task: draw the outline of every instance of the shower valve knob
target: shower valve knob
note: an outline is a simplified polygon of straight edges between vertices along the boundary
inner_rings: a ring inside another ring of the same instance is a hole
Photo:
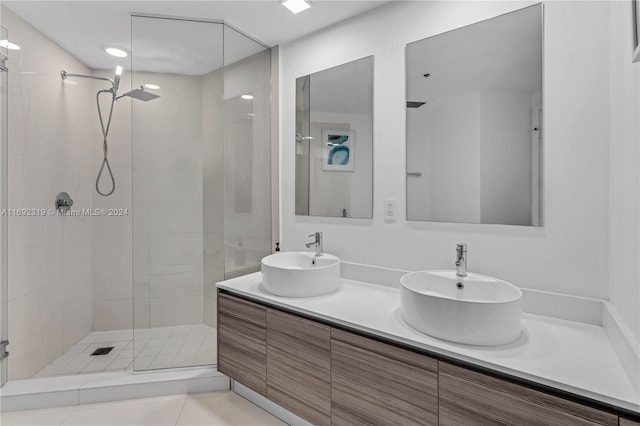
[[[56,197],[55,202],[55,206],[57,211],[63,213],[67,212],[73,204],[73,201],[67,192],[60,192]]]

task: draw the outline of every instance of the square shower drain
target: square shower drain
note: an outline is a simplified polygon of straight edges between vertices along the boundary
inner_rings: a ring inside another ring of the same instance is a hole
[[[101,355],[105,355],[109,353],[110,351],[114,349],[114,347],[103,347],[96,349],[92,354],[91,352],[91,356]]]

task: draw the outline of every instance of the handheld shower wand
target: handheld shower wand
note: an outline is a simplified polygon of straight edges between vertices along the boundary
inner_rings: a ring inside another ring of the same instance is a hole
[[[95,188],[99,195],[108,196],[114,193],[116,185],[114,176],[111,169],[108,159],[108,137],[115,101],[126,96],[146,102],[161,97],[154,93],[144,90],[144,85],[138,88],[130,91],[119,96],[117,94],[123,69],[121,66],[117,66],[115,72],[114,79],[78,74],[70,74],[63,70],[60,73],[63,80],[70,77],[75,77],[92,79],[111,82],[111,88],[107,89],[99,90],[96,95],[96,101],[99,119],[103,137],[103,160],[96,179]],[[108,115],[106,118],[106,125],[102,112],[99,99],[102,93],[107,93],[111,94],[111,102]],[[102,192],[99,185],[105,166],[111,179],[112,187],[109,192]]]
[[[121,76],[123,68],[117,65],[111,91],[107,89],[99,91],[96,95],[96,101],[99,119],[103,136],[103,160],[97,176],[95,186],[97,193],[103,196],[110,196],[115,192],[116,184],[115,179],[108,160],[108,134],[110,127],[113,111]],[[106,128],[104,122],[99,100],[100,93],[111,92],[111,102]],[[109,174],[112,185],[110,192],[103,193],[100,189],[99,184],[105,165]]]
[[[123,70],[122,66],[117,65],[119,66],[116,67],[115,74],[113,84],[113,92],[114,98],[117,94],[117,93],[119,86],[120,80]]]
[[[105,196],[109,196],[114,193],[116,186],[115,179],[108,160],[108,134],[110,127],[114,105],[116,99],[123,68],[117,65],[115,72],[114,80],[102,77],[89,76],[80,74],[70,74],[63,70],[60,73],[63,80],[69,77],[76,77],[107,81],[111,83],[111,88],[99,90],[96,95],[96,101],[99,119],[103,137],[103,160],[96,179],[95,187],[98,194]],[[100,95],[103,93],[111,93],[111,102],[106,124],[105,123],[100,104]],[[101,192],[99,185],[105,165],[109,174],[112,185],[111,190],[107,192]]]

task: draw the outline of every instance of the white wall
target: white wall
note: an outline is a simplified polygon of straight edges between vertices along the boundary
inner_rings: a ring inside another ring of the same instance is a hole
[[[519,286],[603,298],[608,297],[609,261],[609,62],[609,4],[605,2],[568,2],[545,3],[545,98],[546,110],[545,181],[545,228],[508,226],[409,222],[405,221],[405,89],[404,48],[407,43],[532,4],[528,2],[401,2],[390,4],[303,39],[281,47],[281,137],[281,227],[283,247],[288,250],[302,250],[307,235],[315,231],[325,231],[325,250],[350,261],[415,270],[430,268],[449,268],[453,266],[455,244],[461,242],[469,244],[469,270],[493,275],[513,282]],[[374,178],[374,219],[360,221],[294,216],[295,78],[368,55],[375,55]],[[395,198],[399,200],[399,218],[394,224],[382,221],[382,199]]]
[[[203,323],[203,166],[202,152],[203,144],[203,94],[202,77],[149,73],[134,73],[134,88],[148,81],[160,85],[160,98],[147,102],[132,100],[133,151],[134,267],[136,295],[135,327],[156,327]]]
[[[640,150],[639,146],[640,134],[640,63],[631,63],[632,38],[631,31],[631,6],[626,2],[611,2],[611,55],[610,59],[611,105],[610,113],[611,125],[611,150],[610,167],[611,171],[610,192],[611,199],[610,210],[610,299],[629,326],[636,339],[640,340],[640,246]]]
[[[73,209],[91,208],[94,170],[91,141],[100,138],[93,114],[94,91],[91,82],[70,80],[62,82],[59,70],[85,74],[91,72],[85,66],[3,6],[2,25],[8,28],[11,40],[21,46],[22,50],[10,52],[9,105],[9,159],[8,174],[9,208],[52,208],[57,192],[67,191],[74,200]],[[38,217],[9,217],[9,244],[9,299],[10,379],[29,378],[91,331],[92,313],[92,221],[90,217],[59,217],[47,215]]]

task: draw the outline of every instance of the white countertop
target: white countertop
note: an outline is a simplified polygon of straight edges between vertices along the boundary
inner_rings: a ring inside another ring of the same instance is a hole
[[[601,326],[527,313],[523,313],[523,333],[519,340],[511,344],[495,347],[471,346],[444,341],[418,332],[405,323],[399,314],[400,290],[392,287],[362,282],[343,278],[339,291],[328,295],[308,298],[290,298],[275,296],[265,291],[261,285],[261,272],[217,283],[217,287],[249,298],[350,328],[487,368],[640,413],[640,399],[609,340]]]

